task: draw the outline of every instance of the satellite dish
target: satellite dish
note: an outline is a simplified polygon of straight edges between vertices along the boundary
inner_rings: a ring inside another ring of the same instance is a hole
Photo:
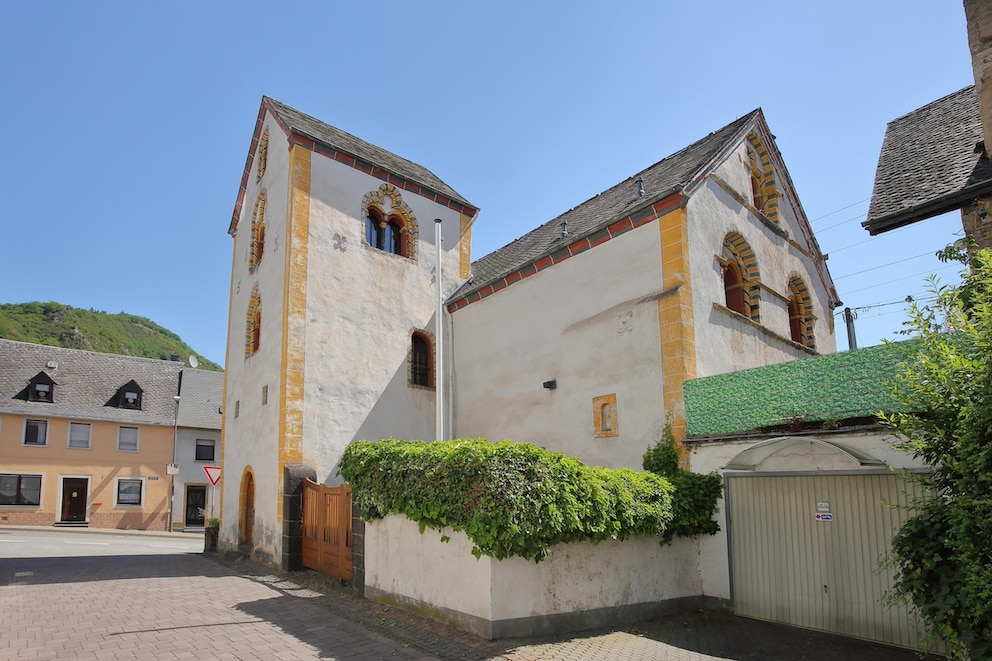
[[[188,358],[188,362],[191,367],[195,369],[199,367],[199,362],[195,355],[190,355]]]

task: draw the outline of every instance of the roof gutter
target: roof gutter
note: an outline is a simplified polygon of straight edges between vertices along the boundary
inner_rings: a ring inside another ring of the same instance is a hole
[[[966,203],[992,190],[992,181],[987,181],[963,189],[944,197],[919,205],[912,206],[901,212],[863,221],[862,226],[873,236],[889,231],[948,212],[961,209]]]

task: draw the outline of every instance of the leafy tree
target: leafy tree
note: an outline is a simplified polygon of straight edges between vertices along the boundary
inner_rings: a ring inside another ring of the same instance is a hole
[[[946,641],[951,659],[992,658],[992,253],[969,246],[966,250],[948,248],[937,255],[945,261],[957,259],[970,267],[960,286],[941,285],[935,277],[931,279],[934,300],[926,305],[911,304],[908,332],[918,335],[916,356],[907,361],[892,388],[905,413],[882,415],[883,421],[900,435],[896,444],[932,468],[927,474],[913,476],[922,482],[924,495],[914,503],[914,513],[899,530],[892,543],[892,561],[896,571],[895,594],[916,604],[929,630]]]

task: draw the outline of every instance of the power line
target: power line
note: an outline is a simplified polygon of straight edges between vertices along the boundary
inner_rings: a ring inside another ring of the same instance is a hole
[[[934,254],[934,251],[928,251],[920,254],[891,262],[852,273],[846,275],[833,278],[834,281],[840,280],[883,268],[922,257]]]
[[[811,223],[816,222],[822,219],[830,216],[865,202],[871,198],[865,198],[865,199],[855,202],[820,216],[810,221]]]
[[[934,274],[954,267],[957,265],[951,264],[938,269],[931,270],[920,272],[915,274],[902,277],[854,290],[849,290],[844,292],[844,296],[872,289],[907,279]]]

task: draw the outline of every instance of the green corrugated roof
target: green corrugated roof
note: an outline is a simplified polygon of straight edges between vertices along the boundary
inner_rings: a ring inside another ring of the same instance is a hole
[[[796,423],[811,423],[874,416],[877,412],[898,410],[886,384],[893,381],[899,370],[899,366],[911,353],[914,341],[907,341],[786,362],[753,369],[701,378],[684,383],[687,436],[696,437],[737,434]]]

